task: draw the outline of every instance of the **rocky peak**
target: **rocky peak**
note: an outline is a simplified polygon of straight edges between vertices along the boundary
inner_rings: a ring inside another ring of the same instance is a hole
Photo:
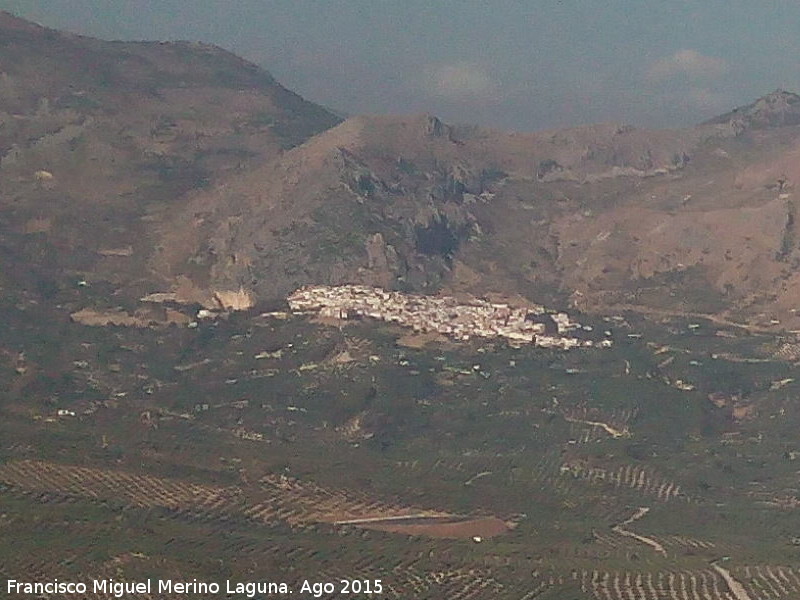
[[[0,11],[0,31],[20,31],[32,33],[39,33],[46,30],[45,28],[34,23],[17,17],[5,11]]]
[[[760,129],[796,125],[800,124],[800,96],[791,92],[778,89],[743,107],[737,107],[730,112],[709,121],[708,124],[732,124],[737,130],[752,129]]]
[[[425,115],[422,117],[423,123],[423,129],[426,136],[434,138],[445,138],[452,141],[452,127],[444,123],[437,117],[429,115]]]

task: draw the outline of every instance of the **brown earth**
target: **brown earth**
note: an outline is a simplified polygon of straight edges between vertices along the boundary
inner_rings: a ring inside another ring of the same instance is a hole
[[[98,311],[86,308],[71,314],[70,317],[74,322],[89,326],[107,326],[112,325],[130,327],[146,327],[172,324],[187,325],[192,319],[181,312],[169,309],[138,311],[133,315],[121,310],[110,310]]]
[[[475,537],[488,538],[504,534],[509,531],[508,525],[503,521],[495,517],[488,517],[476,519],[461,520],[448,522],[442,521],[431,523],[412,523],[408,524],[400,522],[387,524],[379,523],[370,523],[359,525],[357,527],[413,536],[423,536],[439,538],[468,539]]]
[[[427,333],[411,333],[405,334],[398,338],[396,342],[397,345],[409,348],[423,348],[430,344],[447,344],[450,340],[446,336],[432,332]]]

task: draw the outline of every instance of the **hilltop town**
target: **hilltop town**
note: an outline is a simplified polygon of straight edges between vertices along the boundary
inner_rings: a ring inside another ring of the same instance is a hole
[[[347,320],[367,317],[401,325],[423,333],[434,332],[465,341],[473,337],[506,339],[512,345],[532,344],[538,347],[567,349],[592,346],[609,347],[613,344],[608,338],[597,342],[575,336],[579,332],[592,332],[592,327],[572,321],[566,313],[548,311],[543,306],[513,307],[508,304],[473,298],[464,304],[450,296],[424,296],[359,285],[307,286],[294,291],[286,300],[294,313],[313,313],[323,317]]]

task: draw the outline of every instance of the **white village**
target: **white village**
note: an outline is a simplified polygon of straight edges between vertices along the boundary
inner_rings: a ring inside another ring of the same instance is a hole
[[[609,347],[613,344],[608,338],[597,342],[575,336],[579,332],[591,332],[592,328],[571,320],[566,313],[549,311],[542,306],[514,307],[507,303],[471,298],[464,303],[451,296],[423,296],[358,285],[327,286],[316,285],[302,287],[291,294],[287,299],[290,309],[297,314],[313,314],[320,317],[344,320],[369,318],[408,327],[419,333],[438,333],[464,341],[474,338],[502,338],[516,346],[531,344],[537,347],[566,349],[592,347]]]

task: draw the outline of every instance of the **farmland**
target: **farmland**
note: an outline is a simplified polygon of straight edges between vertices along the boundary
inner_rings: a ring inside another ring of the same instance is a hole
[[[4,364],[10,383],[3,392],[0,479],[0,528],[15,545],[0,544],[0,573],[20,579],[41,576],[112,576],[120,580],[175,576],[250,581],[284,580],[294,585],[309,577],[383,579],[386,597],[470,598],[737,599],[720,567],[752,598],[793,598],[800,587],[800,551],[794,541],[800,526],[792,428],[800,417],[792,404],[796,366],[774,355],[781,341],[755,334],[720,336],[717,325],[672,321],[655,324],[628,314],[594,324],[613,331],[614,347],[575,353],[482,340],[459,342],[443,339],[412,346],[401,343],[406,332],[394,325],[359,321],[327,324],[254,310],[187,326],[95,327],[66,323],[58,344],[41,344],[35,321],[23,312],[4,324]],[[65,540],[91,548],[86,554],[69,551]],[[718,352],[721,339],[727,359],[711,358],[711,341]]]

